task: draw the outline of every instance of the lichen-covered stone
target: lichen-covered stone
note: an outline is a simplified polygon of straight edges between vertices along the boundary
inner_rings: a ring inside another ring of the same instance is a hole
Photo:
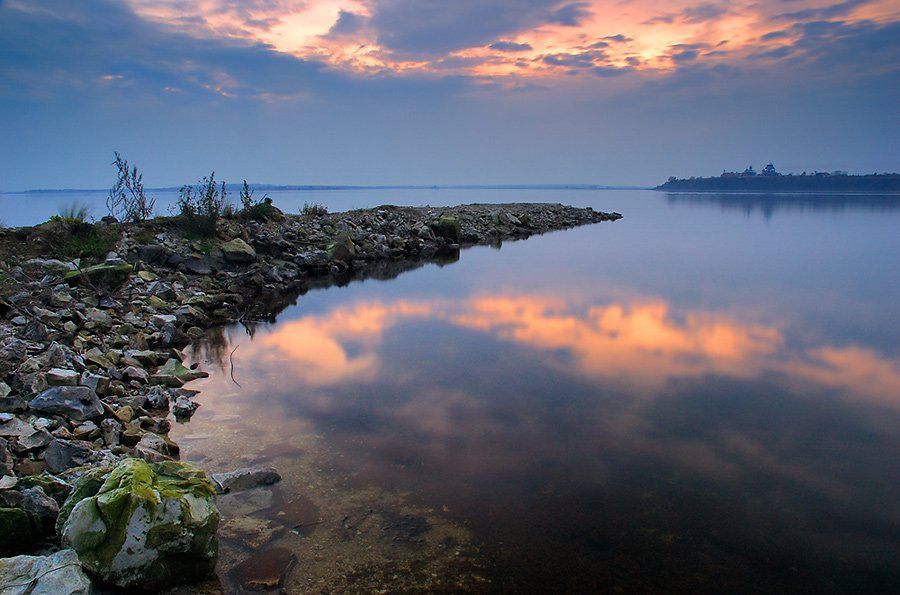
[[[64,280],[72,286],[80,282],[86,282],[90,284],[101,284],[115,287],[123,284],[131,274],[133,267],[129,264],[101,264],[70,272],[64,275]]]
[[[125,588],[158,589],[207,577],[214,569],[218,547],[216,533],[219,517],[214,501],[214,488],[203,472],[186,464],[172,461],[150,463],[136,459],[127,459],[112,469],[93,470],[80,479],[60,513],[58,525],[63,545],[74,549],[85,567],[104,581]]]
[[[48,556],[18,556],[6,559],[0,559],[0,592],[4,595],[89,595],[92,591],[91,583],[83,571],[76,553],[71,550],[62,550]]]

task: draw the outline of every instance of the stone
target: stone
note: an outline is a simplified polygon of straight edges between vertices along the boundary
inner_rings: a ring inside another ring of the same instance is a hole
[[[59,506],[56,501],[47,495],[40,486],[35,486],[21,491],[22,503],[21,507],[39,521],[45,535],[52,535],[54,531],[55,522],[59,512]]]
[[[91,582],[84,572],[76,552],[70,549],[64,549],[47,556],[35,556],[23,555],[0,560],[0,592],[4,595],[90,595],[92,588]]]
[[[328,255],[333,259],[348,263],[356,256],[357,248],[353,241],[347,234],[338,238],[334,241],[328,244],[327,249]]]
[[[114,419],[108,418],[101,421],[101,432],[104,443],[109,447],[116,446],[120,444],[122,432],[122,424]]]
[[[48,335],[48,331],[46,325],[37,320],[29,320],[19,334],[22,338],[31,341],[39,342],[45,340]]]
[[[199,405],[188,398],[184,396],[177,396],[170,410],[177,419],[189,419],[195,412]]]
[[[73,370],[58,368],[51,368],[46,375],[46,381],[51,386],[77,386],[79,379],[79,373]]]
[[[18,484],[18,478],[12,475],[2,475],[0,478],[0,490],[7,490],[15,488]]]
[[[91,447],[89,442],[73,440],[54,439],[44,452],[44,460],[49,470],[53,473],[60,473],[68,469],[84,465],[95,459],[95,452]]]
[[[443,214],[439,218],[432,226],[435,234],[456,243],[460,242],[461,232],[459,217],[455,215]]]
[[[105,263],[66,273],[63,277],[65,281],[71,285],[75,285],[81,283],[97,285],[99,284],[114,287],[121,285],[127,280],[133,270],[132,266],[126,263],[118,264],[107,264]]]
[[[218,532],[220,538],[236,543],[252,550],[257,550],[265,545],[284,532],[284,527],[267,519],[249,516],[233,518],[221,525]]]
[[[173,323],[177,321],[177,317],[175,315],[167,314],[156,314],[152,316],[151,320],[157,327],[161,327],[169,323]]]
[[[28,402],[20,395],[8,394],[0,397],[0,413],[14,413],[23,412],[28,409]]]
[[[151,463],[136,459],[126,459],[112,469],[95,469],[81,478],[60,512],[59,523],[62,544],[75,550],[84,567],[104,581],[122,588],[157,590],[208,577],[214,571],[218,550],[217,529],[219,517],[214,500],[214,487],[202,471],[184,463],[173,462]]]
[[[248,558],[234,567],[231,571],[231,576],[244,589],[250,591],[271,591],[282,587],[285,579],[296,559],[292,551],[283,547],[273,547],[261,551],[257,551]]]
[[[134,448],[135,456],[136,456],[148,462],[158,462],[166,460],[170,458],[167,442],[160,436],[151,432],[147,432],[141,438]]]
[[[182,387],[184,383],[196,379],[208,377],[208,373],[192,370],[184,366],[181,362],[174,358],[170,358],[167,362],[156,371],[151,377],[151,383],[176,388]]]
[[[95,308],[88,311],[86,315],[87,320],[94,323],[102,328],[107,329],[111,328],[113,324],[113,319],[108,313],[103,310]]]
[[[100,416],[103,412],[103,406],[97,395],[92,389],[82,386],[56,386],[43,391],[29,403],[30,409],[40,412],[63,415],[78,421],[90,419]]]
[[[230,262],[239,263],[247,263],[256,260],[257,255],[254,249],[240,238],[236,238],[221,245],[221,249],[226,260]]]
[[[155,281],[159,279],[158,275],[150,271],[144,270],[140,270],[137,274],[140,279],[146,282],[150,282]]]
[[[157,342],[160,346],[167,347],[183,347],[190,344],[190,339],[186,334],[176,327],[174,323],[170,322],[163,325],[159,333]]]
[[[34,429],[31,433],[20,435],[16,441],[21,448],[25,450],[32,450],[42,448],[50,444],[53,438],[51,434],[44,429]]]
[[[221,494],[227,493],[233,491],[240,491],[263,485],[270,485],[276,483],[281,480],[281,476],[274,468],[266,467],[247,467],[228,472],[212,474],[211,477],[216,487],[217,492]]]
[[[81,374],[80,385],[90,388],[98,395],[106,395],[108,392],[110,381],[109,377],[85,371]]]
[[[149,374],[144,370],[140,368],[133,366],[129,366],[123,371],[123,375],[127,378],[131,380],[136,380],[143,384],[147,383],[149,380]]]

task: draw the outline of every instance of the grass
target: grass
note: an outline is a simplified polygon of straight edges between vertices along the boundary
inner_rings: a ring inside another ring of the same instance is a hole
[[[79,258],[93,260],[102,260],[115,246],[119,238],[118,231],[108,226],[84,225],[75,230],[59,235],[48,242],[53,257],[61,259],[70,259]]]
[[[328,211],[327,207],[321,204],[317,203],[311,203],[305,202],[303,207],[301,210],[301,214],[307,216],[320,216],[327,215]]]

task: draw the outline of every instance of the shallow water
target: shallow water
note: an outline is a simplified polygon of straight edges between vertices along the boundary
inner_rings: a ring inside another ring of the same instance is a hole
[[[263,538],[224,540],[219,576],[232,589],[231,567],[256,549],[277,546],[294,550],[298,561],[287,578],[287,590],[458,589],[485,590],[888,590],[900,583],[900,330],[897,323],[900,298],[900,202],[897,198],[725,197],[718,195],[669,195],[647,191],[544,192],[523,197],[620,211],[625,219],[462,252],[458,263],[418,267],[391,280],[359,282],[304,294],[271,325],[216,332],[194,355],[213,375],[195,383],[202,406],[191,422],[172,430],[185,458],[216,472],[247,464],[274,464],[285,477],[280,485],[223,498],[224,521],[249,517],[269,524]],[[372,204],[476,202],[446,192],[394,200],[382,193]]]

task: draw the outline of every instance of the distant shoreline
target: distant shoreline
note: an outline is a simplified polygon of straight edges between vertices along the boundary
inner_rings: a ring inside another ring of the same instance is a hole
[[[353,190],[526,190],[651,190],[651,186],[616,185],[570,184],[518,185],[514,184],[504,185],[290,185],[250,184],[254,191],[270,192],[285,191],[330,191]],[[0,190],[0,194],[37,194],[68,193],[107,193],[109,189],[87,189],[63,188],[61,189],[32,189],[17,191],[6,191]],[[179,192],[180,186],[148,188],[148,192]],[[241,184],[226,184],[226,189],[230,192],[237,192],[241,189]]]
[[[858,175],[838,174],[788,175],[758,175],[748,169],[749,173],[724,175],[717,177],[693,178],[685,179],[671,178],[665,183],[654,188],[654,190],[676,192],[754,193],[900,193],[900,173]]]

